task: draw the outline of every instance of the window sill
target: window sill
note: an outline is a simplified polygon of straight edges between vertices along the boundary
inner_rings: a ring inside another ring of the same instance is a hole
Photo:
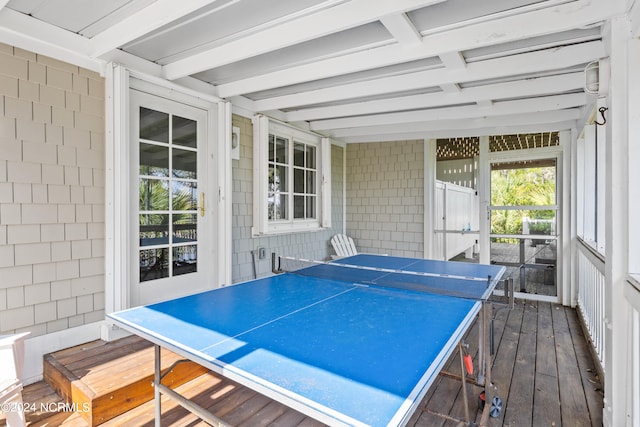
[[[629,274],[627,278],[627,280],[639,293],[640,291],[640,274]]]
[[[319,227],[309,227],[278,229],[274,229],[262,232],[257,231],[256,229],[252,228],[252,236],[253,238],[274,236],[278,236],[295,234],[306,233],[311,233],[323,231],[329,229],[328,227]]]
[[[598,249],[596,241],[586,240],[579,236],[577,238],[579,242],[595,256],[599,259],[604,263],[605,261],[605,254]]]

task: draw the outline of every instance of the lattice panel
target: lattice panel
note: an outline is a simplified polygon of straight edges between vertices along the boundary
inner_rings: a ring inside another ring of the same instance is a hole
[[[517,150],[540,148],[555,146],[559,145],[559,136],[558,132],[542,132],[544,133],[526,134],[500,135],[489,137],[489,150],[493,152]],[[459,138],[437,139],[437,161],[448,160],[465,159],[472,158],[479,155],[479,137],[463,137]]]

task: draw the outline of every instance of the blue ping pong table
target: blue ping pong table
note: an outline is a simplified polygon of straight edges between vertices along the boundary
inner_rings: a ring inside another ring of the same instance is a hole
[[[223,422],[161,383],[160,348],[166,348],[256,391],[329,425],[405,425],[433,382],[479,313],[482,321],[481,344],[487,349],[486,321],[490,315],[483,307],[504,272],[504,267],[363,254],[327,263],[315,264],[297,271],[280,274],[151,305],[138,307],[107,315],[115,324],[154,343],[156,347],[156,425],[160,425],[160,393],[168,395],[207,421],[218,424]],[[490,385],[490,362],[486,356],[481,364],[486,385]],[[488,398],[493,396],[492,386],[488,388]]]

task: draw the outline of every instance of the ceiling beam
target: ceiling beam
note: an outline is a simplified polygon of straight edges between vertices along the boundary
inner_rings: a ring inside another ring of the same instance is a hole
[[[619,0],[611,6],[606,2],[579,0],[570,3],[480,23],[465,27],[440,32],[424,37],[422,43],[415,45],[408,45],[399,50],[395,45],[387,46],[291,67],[217,86],[219,96],[224,98],[228,96],[255,92],[298,83],[332,77],[341,74],[352,73],[440,55],[455,51],[460,51],[500,43],[504,43],[568,30],[601,21],[625,11],[621,9]]]
[[[422,41],[422,37],[408,17],[404,12],[399,14],[389,15],[381,18],[380,20],[385,27],[399,43],[404,45],[417,44]]]
[[[511,56],[468,64],[464,69],[452,70],[442,68],[364,81],[264,99],[256,101],[255,108],[259,111],[267,111],[304,105],[328,103],[354,98],[408,91],[449,84],[498,78],[515,74],[533,73],[565,68],[582,64],[606,56],[604,43],[598,41]]]
[[[410,139],[425,139],[505,134],[518,133],[525,133],[551,131],[574,128],[576,124],[575,116],[579,113],[569,111],[562,114],[546,113],[529,114],[518,116],[507,116],[477,119],[473,120],[458,120],[435,122],[421,127],[407,128],[398,127],[397,131],[363,133],[359,135],[345,136],[333,139],[349,142],[400,141]]]
[[[575,120],[579,118],[580,112],[578,108],[573,108],[569,109],[537,112],[530,112],[518,114],[510,114],[495,116],[483,116],[458,119],[440,120],[373,126],[358,128],[342,129],[331,132],[330,137],[339,138],[367,135],[374,135],[393,134],[401,132],[425,132],[448,129],[465,129],[481,127],[495,127],[507,124],[528,125],[547,123],[553,123],[571,120]]]
[[[369,127],[374,126],[440,120],[462,119],[474,117],[494,116],[566,109],[582,106],[587,102],[587,96],[583,93],[574,93],[572,94],[547,96],[515,100],[504,101],[494,104],[489,107],[480,107],[476,105],[420,110],[416,111],[381,114],[326,120],[314,121],[310,122],[310,130],[323,131],[347,128]]]
[[[563,122],[528,125],[514,125],[506,124],[496,127],[481,127],[465,129],[446,129],[429,131],[428,133],[422,132],[410,132],[382,135],[368,135],[344,138],[338,140],[344,143],[363,143],[393,141],[399,141],[433,139],[443,138],[470,137],[530,133],[548,132],[566,130],[572,129],[576,127],[576,120],[569,120]]]
[[[286,113],[287,121],[309,121],[339,117],[345,117],[426,108],[469,103],[490,99],[494,100],[546,95],[557,93],[561,93],[584,88],[584,77],[582,71],[554,76],[465,88],[460,93],[435,93],[415,95],[370,101],[356,102],[334,106],[303,109]]]
[[[158,0],[153,3],[119,22],[111,26],[106,30],[94,36],[91,40],[91,56],[95,58],[99,57],[128,43],[154,31],[195,11],[216,2],[217,0]]]
[[[165,77],[171,80],[245,59],[254,56],[270,52],[313,39],[379,20],[381,17],[395,14],[441,2],[442,0],[395,0],[391,2],[372,2],[368,0],[352,0],[308,15],[304,15],[290,21],[275,26],[271,26],[226,43],[195,54],[186,58],[175,61],[164,66]]]

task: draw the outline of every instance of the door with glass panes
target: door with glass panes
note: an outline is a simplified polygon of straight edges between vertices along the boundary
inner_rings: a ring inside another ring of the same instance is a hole
[[[131,236],[132,261],[130,296],[131,306],[138,306],[194,293],[210,288],[207,278],[216,260],[211,256],[212,238],[207,238],[214,216],[211,203],[207,203],[207,175],[206,171],[207,145],[207,111],[163,98],[133,90],[131,94],[131,201]]]

